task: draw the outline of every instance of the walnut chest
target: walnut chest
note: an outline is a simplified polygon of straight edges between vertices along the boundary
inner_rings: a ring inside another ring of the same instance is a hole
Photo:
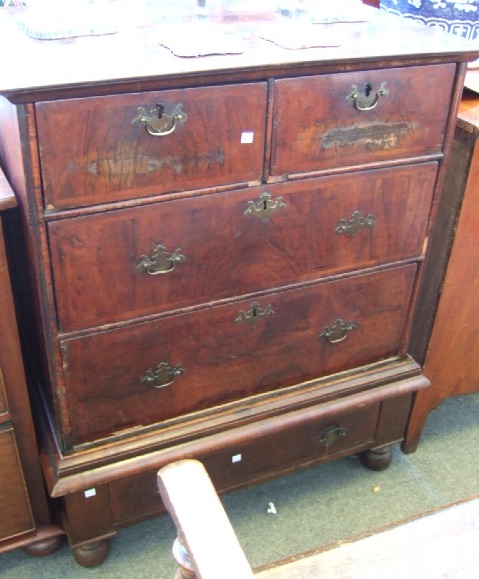
[[[0,80],[0,151],[2,164],[19,200],[23,229],[12,252],[31,294],[24,302],[23,336],[32,349],[31,389],[37,398],[36,416],[42,436],[43,470],[51,496],[61,501],[66,532],[78,563],[90,566],[102,561],[108,549],[107,539],[123,526],[161,512],[154,474],[164,464],[187,456],[203,460],[218,489],[226,491],[319,462],[359,452],[369,468],[385,468],[391,460],[390,445],[402,441],[413,395],[429,384],[415,351],[425,344],[438,293],[422,273],[434,250],[428,243],[436,222],[438,195],[467,63],[478,54],[462,41],[361,6],[353,16],[300,18],[266,11],[235,12],[234,3],[223,2],[201,19],[174,13],[168,21],[157,11],[138,27],[131,25],[113,35],[56,41],[33,40],[4,18],[2,42],[19,46],[20,60]],[[184,41],[202,31],[218,42],[213,53],[184,56]],[[236,51],[220,43],[235,38]]]

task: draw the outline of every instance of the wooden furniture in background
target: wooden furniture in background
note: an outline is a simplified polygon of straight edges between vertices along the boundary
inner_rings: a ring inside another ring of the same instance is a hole
[[[437,313],[426,357],[424,371],[433,386],[417,394],[411,415],[404,444],[404,451],[415,451],[424,425],[430,411],[448,397],[479,391],[479,145],[479,97],[474,93],[466,91],[460,106],[452,151],[446,174],[444,198],[449,198],[447,218],[450,224],[454,224],[458,215],[450,257],[443,285]],[[467,74],[479,74],[475,71]]]
[[[19,547],[25,547],[30,553],[40,555],[50,553],[60,545],[63,532],[59,526],[53,524],[47,500],[47,496],[40,465],[37,442],[33,425],[22,360],[5,248],[1,213],[16,206],[15,196],[2,172],[0,170],[0,552]]]
[[[19,199],[26,249],[19,259],[31,275],[32,299],[24,302],[24,334],[38,336],[31,390],[38,393],[37,417],[42,429],[42,466],[51,496],[61,498],[65,529],[76,561],[85,566],[99,565],[108,552],[108,540],[119,528],[161,512],[156,485],[157,468],[187,456],[202,459],[219,491],[230,490],[320,462],[359,452],[369,468],[386,468],[391,461],[391,445],[402,440],[413,393],[429,385],[410,343],[425,348],[438,294],[422,271],[430,234],[435,229],[438,195],[467,63],[478,54],[455,37],[420,28],[358,4],[362,14],[313,28],[273,13],[244,14],[245,27],[231,2],[210,11],[213,27],[205,19],[191,22],[191,11],[152,11],[137,31],[129,28],[114,35],[44,43],[27,37],[7,20],[0,21],[0,46],[17,55],[13,67],[6,63],[0,83],[0,157]],[[183,39],[212,39],[224,30],[234,31],[241,53],[183,59],[172,52],[185,50]],[[281,45],[295,38],[315,46],[295,50]],[[328,46],[316,47],[318,37]]]

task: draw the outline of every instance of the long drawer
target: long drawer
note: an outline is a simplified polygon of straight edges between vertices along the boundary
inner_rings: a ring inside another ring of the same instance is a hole
[[[100,204],[181,190],[247,182],[261,179],[265,144],[266,83],[252,83],[243,85],[195,88],[36,103],[36,111],[45,205],[49,210]]]
[[[380,161],[441,153],[444,134],[455,73],[455,64],[446,64],[383,70],[382,69],[279,80],[275,84],[274,136],[271,175],[280,175],[316,171]]]
[[[61,331],[70,331],[131,319],[235,296],[239,296],[356,268],[360,269],[419,256],[422,250],[437,167],[436,162],[399,168],[362,172],[348,175],[293,182],[161,203],[50,223],[49,230],[55,291]]]
[[[77,443],[112,434],[120,430],[163,421],[244,398],[251,395],[271,391],[398,354],[400,350],[416,269],[415,264],[266,295],[257,301],[244,300],[119,329],[63,340],[61,344],[65,385],[64,393],[72,441]]]
[[[246,484],[263,480],[276,474],[313,463],[356,452],[370,445],[374,442],[380,407],[380,402],[364,407],[317,420],[309,421],[274,434],[261,437],[237,446],[233,449],[224,449],[207,455],[194,457],[203,462],[218,491],[230,490]],[[163,507],[157,494],[156,470],[109,483],[109,495],[112,519],[117,525],[160,512]]]

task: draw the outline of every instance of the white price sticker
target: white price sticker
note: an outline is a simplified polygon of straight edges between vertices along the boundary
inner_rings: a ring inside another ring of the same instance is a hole
[[[253,143],[254,137],[254,133],[252,132],[243,132],[241,135],[241,143],[244,144],[249,144]]]

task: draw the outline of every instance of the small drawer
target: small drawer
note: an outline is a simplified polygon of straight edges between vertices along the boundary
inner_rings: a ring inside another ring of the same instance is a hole
[[[275,176],[324,170],[344,166],[352,166],[401,158],[408,158],[441,153],[453,82],[456,68],[453,63],[418,67],[365,71],[278,80],[275,89],[274,134],[271,174]]]
[[[225,448],[215,452],[191,457],[202,461],[218,492],[231,490],[267,479],[282,473],[323,461],[357,452],[373,445],[379,416],[380,402],[359,409],[312,421],[306,421],[300,425],[258,438],[254,438],[233,448]],[[109,486],[109,492],[112,516],[114,523],[119,525],[159,513],[163,507],[157,488],[156,470],[111,482]]]
[[[424,164],[285,183],[172,201],[50,223],[49,230],[54,280],[60,327],[65,332],[121,321],[269,289],[334,273],[417,257],[421,254],[428,221],[437,163]]]
[[[113,434],[123,429],[156,423],[245,398],[252,395],[271,391],[399,354],[416,272],[416,264],[405,266],[271,294],[255,299],[244,300],[122,328],[64,340],[60,344],[63,357],[66,408],[73,442],[78,443]]]
[[[264,82],[242,85],[184,89],[123,95],[44,102],[36,104],[36,112],[45,204],[48,210],[55,210],[106,203],[188,189],[197,189],[259,180],[262,174],[265,139],[266,90]]]

